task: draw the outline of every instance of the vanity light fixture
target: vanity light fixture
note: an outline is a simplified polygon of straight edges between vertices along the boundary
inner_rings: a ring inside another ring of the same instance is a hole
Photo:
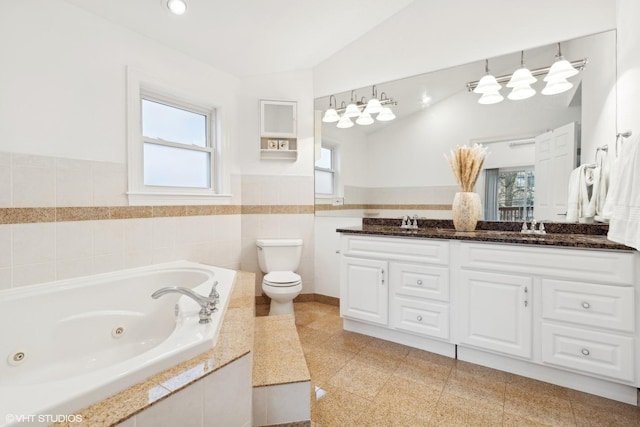
[[[468,92],[482,93],[482,97],[477,101],[482,104],[498,103],[503,99],[496,88],[502,83],[507,83],[507,87],[512,87],[512,91],[507,97],[512,100],[519,100],[529,98],[535,94],[535,90],[529,86],[536,81],[535,77],[545,76],[543,80],[547,83],[541,94],[546,95],[558,94],[569,90],[574,85],[566,79],[575,75],[584,69],[588,61],[587,58],[570,62],[564,59],[560,50],[560,45],[558,42],[558,52],[554,65],[530,70],[526,69],[523,64],[524,51],[521,51],[521,67],[512,74],[495,77],[495,85],[491,79],[492,75],[487,75],[478,81],[468,82],[467,87]],[[488,62],[485,62],[485,69],[488,74]],[[530,83],[525,84],[528,80]]]
[[[346,108],[343,100],[340,108],[334,108],[337,104],[335,96],[331,95],[329,101],[329,107],[325,112],[322,121],[326,123],[337,122],[337,128],[351,128],[354,124],[351,119],[355,117],[355,124],[366,126],[372,124],[377,120],[382,122],[392,120],[396,118],[389,106],[398,104],[392,98],[388,98],[383,91],[378,99],[377,94],[377,89],[375,85],[371,88],[373,97],[367,102],[364,96],[358,102],[355,90],[351,90],[350,101]],[[372,115],[376,115],[375,120]]]
[[[493,104],[501,102],[504,98],[499,92],[502,87],[497,81],[495,77],[490,74],[488,64],[488,58],[485,62],[485,75],[480,80],[477,85],[473,90],[476,93],[483,94],[477,102],[481,104]]]
[[[187,4],[185,0],[167,0],[166,5],[171,12],[176,15],[182,15],[186,12],[187,8]]]
[[[343,116],[350,118],[354,118],[359,116],[361,112],[357,104],[357,98],[356,100],[355,90],[352,90],[351,95],[351,97],[349,105],[347,105],[346,109],[344,112]]]
[[[330,102],[329,109],[327,109],[322,120],[324,122],[329,123],[336,122],[340,120],[340,117],[335,108],[336,106],[336,100],[334,95],[330,95]],[[332,102],[333,99],[333,104]]]
[[[524,51],[521,51],[521,57],[520,68],[514,72],[506,86],[513,89],[508,96],[509,99],[514,100],[520,100],[529,98],[535,95],[535,89],[531,88],[531,84],[535,83],[537,80],[524,64]]]

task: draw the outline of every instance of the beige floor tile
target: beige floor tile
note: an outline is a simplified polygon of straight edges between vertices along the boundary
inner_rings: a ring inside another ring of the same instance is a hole
[[[501,426],[503,421],[503,410],[501,405],[479,402],[454,395],[445,392],[441,396],[438,402],[431,422],[436,425],[483,426]]]
[[[426,358],[418,358],[407,356],[399,365],[394,373],[394,376],[412,380],[439,390],[443,389],[447,381],[451,371],[451,366],[446,366],[426,360]]]
[[[370,400],[374,399],[391,375],[391,373],[357,361],[354,358],[338,371],[329,382],[330,386],[336,388],[340,388],[349,392]]]
[[[572,401],[571,403],[576,422],[578,426],[593,427],[636,427],[640,426],[640,408],[629,405],[625,405],[625,407],[620,407],[621,403],[615,402],[611,405],[593,405]]]
[[[347,426],[374,426],[379,427],[400,426],[423,427],[460,426],[505,426],[514,427],[559,426],[640,426],[640,408],[492,369],[347,331],[338,328],[340,321],[338,308],[314,302],[295,304],[297,328],[314,386],[318,385],[327,392],[319,401],[312,400],[312,425],[316,427]]]
[[[466,371],[462,371],[453,369],[444,388],[445,392],[462,398],[490,404],[503,405],[505,400],[505,396],[506,384],[496,379],[493,375],[487,376],[477,376]]]
[[[353,332],[342,330],[331,336],[324,344],[325,347],[342,351],[346,353],[358,354],[361,350],[369,344],[372,339],[371,337]]]
[[[301,345],[305,351],[310,350],[321,347],[331,336],[330,333],[307,327],[308,326],[297,326],[297,329]]]
[[[324,385],[353,357],[351,354],[338,351],[334,351],[330,349],[317,349],[305,355],[312,381],[317,384]]]
[[[405,358],[409,352],[409,347],[399,344],[388,341],[382,340],[377,338],[373,338],[369,344],[365,347],[364,351],[368,353],[372,353],[399,360]]]
[[[371,402],[368,400],[339,388],[327,386],[313,392],[312,397],[315,401],[312,405],[312,420],[323,427],[332,427],[357,426],[357,420],[365,411]]]
[[[343,323],[342,318],[329,315],[324,315],[306,325],[307,327],[323,331],[328,332],[332,335],[339,332],[343,330]]]
[[[566,399],[559,398],[554,396],[536,393],[526,393],[526,390],[517,389],[508,383],[505,399],[504,412],[539,423],[557,426],[576,426],[570,401]]]

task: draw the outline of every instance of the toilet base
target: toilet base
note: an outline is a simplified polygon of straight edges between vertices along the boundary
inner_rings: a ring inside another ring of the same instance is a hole
[[[270,305],[269,316],[280,315],[290,314],[294,314],[293,299],[286,302],[279,302],[272,299]]]

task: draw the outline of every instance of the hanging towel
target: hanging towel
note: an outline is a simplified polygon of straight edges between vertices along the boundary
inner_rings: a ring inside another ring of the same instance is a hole
[[[596,164],[599,169],[599,183],[596,189],[595,200],[595,220],[602,222],[609,221],[603,215],[606,198],[609,186],[609,172],[610,168],[608,151],[600,150],[596,156]]]
[[[583,175],[583,166],[580,166],[572,171],[569,178],[568,191],[568,199],[566,219],[567,222],[577,222],[579,217],[580,209],[580,200],[579,196],[580,192],[580,176]]]
[[[611,182],[613,190],[608,196],[607,203],[611,203],[612,208],[608,236],[609,240],[640,250],[640,137],[624,143],[619,158],[619,168],[615,183]]]
[[[608,186],[604,204],[601,213],[602,219],[610,220],[613,213],[613,199],[612,194],[616,193],[619,181],[618,177],[620,168],[622,144],[620,138],[616,138],[616,142],[613,146],[609,146],[608,157],[608,165],[609,169],[608,174]]]

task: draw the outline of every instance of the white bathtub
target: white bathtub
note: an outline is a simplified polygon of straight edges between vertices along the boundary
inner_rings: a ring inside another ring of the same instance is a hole
[[[215,346],[216,341],[235,278],[236,271],[183,261],[7,290],[0,292],[0,426],[14,425],[19,419],[42,420],[38,415],[65,415],[96,402]],[[199,325],[199,305],[190,298],[176,294],[163,295],[158,299],[152,299],[151,294],[158,289],[169,286],[183,286],[207,297],[215,280],[220,297],[219,310],[211,315],[212,322]],[[18,363],[20,353],[25,355]]]

